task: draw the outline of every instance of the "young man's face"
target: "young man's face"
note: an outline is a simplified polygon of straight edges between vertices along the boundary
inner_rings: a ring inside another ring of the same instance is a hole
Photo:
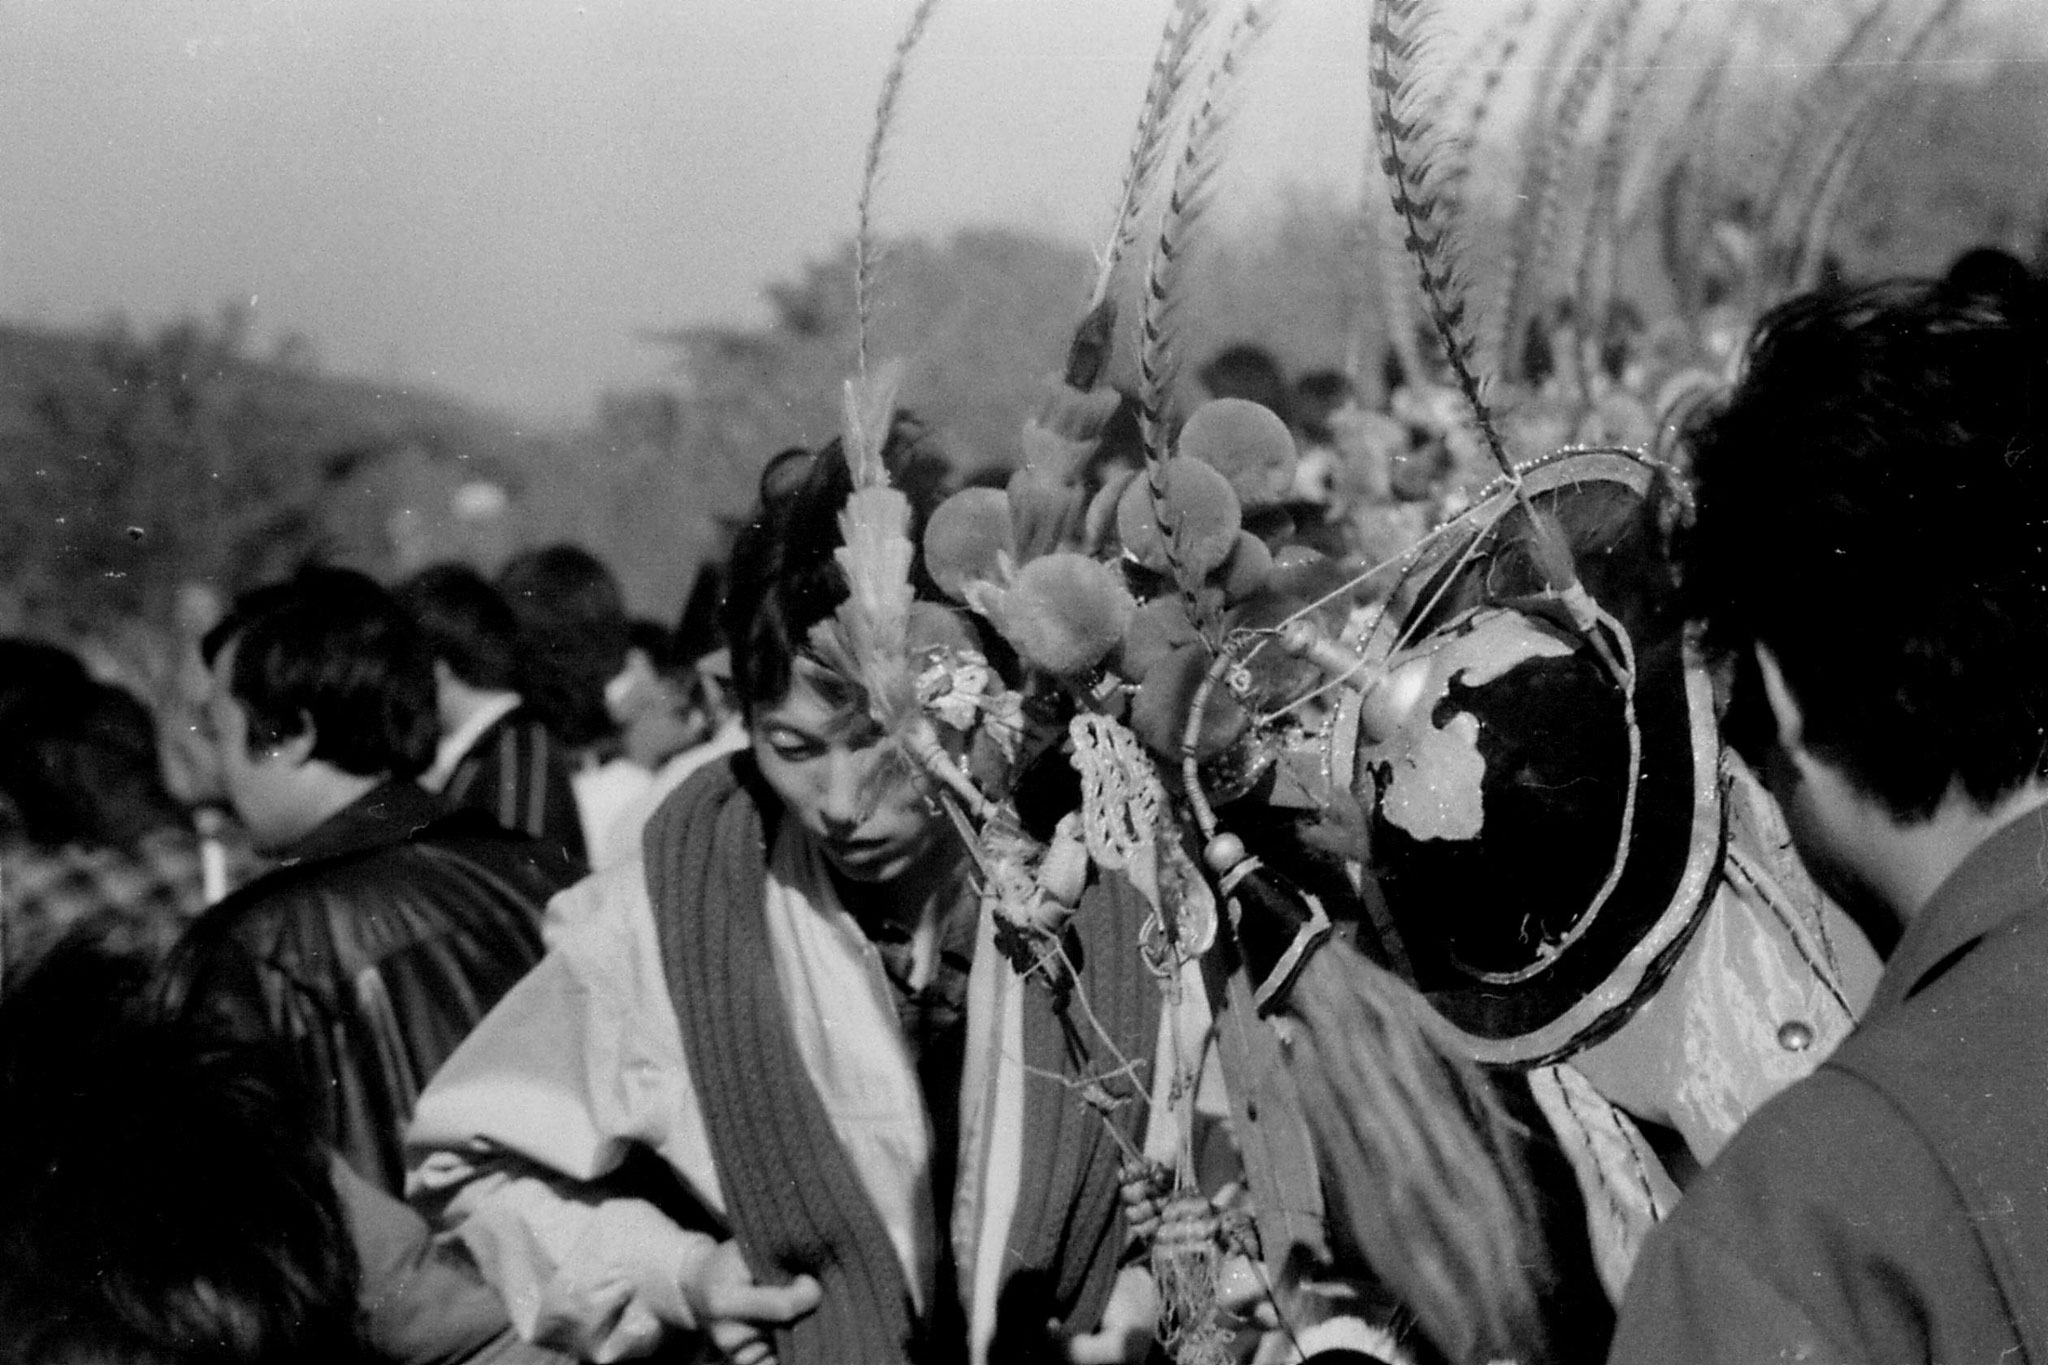
[[[942,834],[942,819],[930,803],[922,780],[862,711],[820,690],[813,665],[799,660],[787,695],[777,703],[754,712],[751,726],[753,751],[760,771],[793,817],[817,838],[834,870],[849,881],[872,884],[893,881],[915,866]]]

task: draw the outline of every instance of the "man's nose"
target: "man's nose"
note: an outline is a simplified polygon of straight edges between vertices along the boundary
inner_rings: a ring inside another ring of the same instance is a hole
[[[821,814],[828,828],[850,829],[859,825],[865,814],[865,798],[871,764],[867,752],[835,748],[829,756]]]

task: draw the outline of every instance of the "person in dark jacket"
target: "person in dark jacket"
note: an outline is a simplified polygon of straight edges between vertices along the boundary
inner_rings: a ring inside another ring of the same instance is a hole
[[[517,620],[498,590],[472,568],[454,563],[429,566],[397,588],[398,597],[419,625],[433,659],[437,711],[441,733],[433,762],[421,779],[422,786],[445,795],[451,804],[481,809],[501,825],[559,847],[574,863],[588,863],[585,839],[571,783],[571,752],[521,696]]]
[[[1726,731],[1765,776],[1814,875],[1889,954],[1870,1008],[1832,1057],[1753,1116],[1645,1244],[1629,1284],[1610,1359],[1629,1362],[2048,1362],[2048,1351],[2048,935],[2048,677],[2039,660],[2048,632],[2048,343],[2037,311],[2001,297],[1929,284],[1899,283],[1792,301],[1763,321],[1733,396],[1692,435],[1698,519],[1683,543],[1684,588],[1730,681]]]
[[[212,908],[193,925],[168,964],[169,997],[180,1007],[231,1020],[244,1033],[271,1039],[288,1052],[309,1089],[323,1134],[364,1178],[394,1194],[403,1192],[401,1137],[419,1091],[457,1044],[540,956],[539,917],[548,897],[574,879],[575,870],[556,851],[502,829],[478,811],[453,812],[413,781],[431,755],[435,731],[432,673],[420,633],[389,593],[359,573],[309,570],[244,597],[203,643],[214,683],[204,714],[219,749],[226,794],[257,845],[283,865]]]
[[[156,1009],[147,956],[127,951],[119,924],[105,914],[75,927],[0,1000],[0,1244],[0,1363],[7,1365],[261,1365],[566,1365],[566,1359],[520,1342],[510,1332],[502,1304],[459,1251],[435,1241],[417,1213],[359,1178],[317,1139],[295,1088],[278,1071],[276,1054]]]

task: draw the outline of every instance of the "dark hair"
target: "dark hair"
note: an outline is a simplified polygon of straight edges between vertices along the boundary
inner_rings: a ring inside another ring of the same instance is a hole
[[[2040,641],[2048,638],[2048,344],[2040,324],[1980,297],[1959,297],[1930,282],[1897,282],[1785,303],[1760,323],[1735,392],[1690,429],[1697,518],[1679,542],[1687,609],[1706,624],[1706,645],[1733,669],[1729,739],[1753,761],[1768,751],[1770,732],[1751,646],[1760,641],[1773,651],[1802,707],[1806,742],[1904,821],[1929,817],[1954,785],[1984,807],[2044,770],[2048,749],[2048,675],[2039,666]]]
[[[714,558],[699,565],[670,638],[672,652],[677,668],[687,668],[726,644],[720,613],[726,590],[728,564]]]
[[[356,1365],[367,1360],[356,1328],[358,1265],[331,1181],[329,1160],[293,1090],[270,1058],[186,1021],[164,1018],[149,1002],[143,966],[108,954],[87,936],[74,935],[57,948],[0,1003],[0,1239],[0,1361],[56,1365],[256,1365],[288,1360],[314,1365]]]
[[[622,592],[611,572],[591,553],[573,545],[559,544],[515,556],[502,571],[497,584],[518,623],[522,670],[521,689],[527,702],[557,736],[570,745],[589,745],[611,734],[616,726],[606,706],[604,688],[625,666],[629,645],[629,625]]]
[[[518,622],[498,589],[467,564],[445,563],[427,567],[397,587],[396,596],[417,623],[431,657],[446,664],[456,678],[472,687],[497,691],[518,690]]]
[[[1280,365],[1266,348],[1250,343],[1238,343],[1218,352],[1200,369],[1199,379],[1212,398],[1242,398],[1261,404],[1291,425],[1293,418],[1293,393]]]
[[[1992,246],[1978,246],[1964,251],[1952,260],[1943,277],[1942,288],[1950,297],[2009,303],[2037,295],[2042,287],[2025,263],[2007,251]]]
[[[353,775],[411,777],[424,770],[432,756],[438,728],[431,662],[419,629],[390,593],[360,572],[330,568],[306,568],[291,579],[246,593],[202,641],[202,654],[210,665],[230,642],[236,645],[229,690],[250,715],[250,744],[274,744],[314,727],[316,743],[311,755]]]
[[[734,540],[720,622],[730,649],[735,694],[746,712],[778,702],[789,690],[794,659],[808,652],[806,638],[814,625],[833,615],[849,588],[834,553],[843,542],[838,518],[853,485],[841,445],[836,439],[815,453],[802,448],[785,449],[771,460],[761,476],[759,505]],[[912,510],[913,586],[919,597],[935,601],[941,596],[924,571],[921,530],[940,493],[935,480],[896,478]],[[901,414],[884,453],[891,470],[902,470],[933,458],[921,448],[921,428]]]
[[[1294,387],[1296,414],[1304,439],[1311,444],[1331,444],[1335,438],[1328,419],[1354,395],[1350,377],[1340,370],[1325,369],[1308,372],[1297,380]]]
[[[15,674],[0,686],[0,790],[10,801],[25,836],[47,849],[71,843],[130,848],[153,831],[183,823],[183,812],[163,781],[154,717],[141,701],[123,690],[61,669]]]

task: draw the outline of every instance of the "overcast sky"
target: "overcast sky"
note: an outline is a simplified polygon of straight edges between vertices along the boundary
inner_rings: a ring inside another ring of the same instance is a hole
[[[851,231],[859,170],[878,88],[910,0],[0,0],[0,316],[71,325],[122,313],[142,325],[251,300],[259,341],[303,333],[326,370],[442,389],[531,419],[578,419],[601,390],[660,378],[667,356],[639,338],[644,330],[761,317],[760,286],[788,275]],[[1167,0],[942,0],[909,74],[877,211],[883,231],[935,231],[970,222],[1017,222],[1089,240],[1103,233]],[[1290,182],[1357,194],[1365,162],[1364,0],[1288,0],[1252,71],[1235,134],[1226,206],[1252,211]],[[1446,0],[1467,32],[1512,0]],[[1833,9],[1827,0],[1777,0],[1788,20]],[[1974,13],[2008,8],[2001,0],[1975,0]]]
[[[642,329],[759,316],[759,289],[848,233],[874,100],[909,0],[0,0],[0,315],[68,325],[122,313],[142,324],[252,299],[259,339],[303,332],[327,370],[432,386],[534,418],[580,417],[600,389],[657,378],[665,356],[636,337]],[[885,232],[1009,220],[1087,236],[1104,228],[1166,0],[944,0],[910,71],[878,209]],[[1363,4],[1294,0],[1261,57],[1238,137],[1236,202],[1251,204],[1283,180],[1358,184],[1364,135]]]

